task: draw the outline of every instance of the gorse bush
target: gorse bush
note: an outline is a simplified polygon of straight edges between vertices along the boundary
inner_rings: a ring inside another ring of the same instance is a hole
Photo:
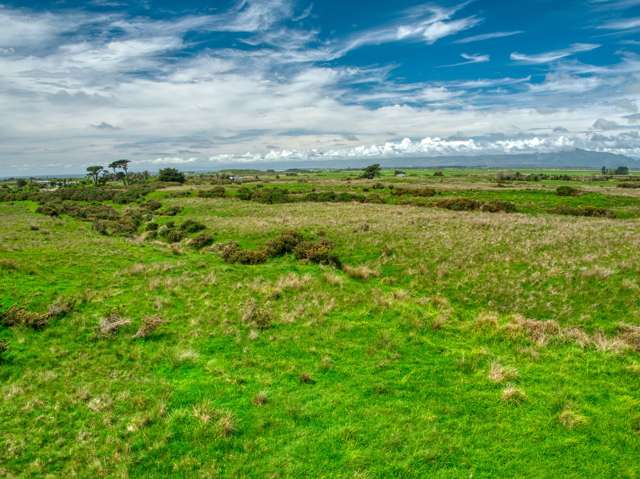
[[[515,204],[505,201],[494,201],[484,202],[467,198],[447,198],[434,203],[436,207],[443,208],[455,211],[480,211],[494,213],[502,212],[511,213],[517,210]]]
[[[246,265],[253,265],[265,263],[268,259],[265,249],[251,250],[242,248],[235,242],[230,242],[220,247],[220,255],[223,260],[228,263],[234,263]]]
[[[208,190],[202,190],[198,191],[197,196],[204,198],[223,198],[226,194],[226,189],[222,186],[217,186],[213,188]]]
[[[577,189],[570,186],[558,186],[556,190],[556,194],[559,196],[576,196],[580,195],[581,192]]]
[[[317,241],[305,240],[301,233],[294,231],[287,231],[272,240],[268,241],[264,247],[252,250],[242,248],[234,241],[221,246],[219,251],[223,260],[228,263],[235,263],[248,265],[265,263],[268,259],[282,256],[293,253],[297,259],[319,264],[341,267],[341,261],[333,252],[333,244],[326,239],[322,239]]]
[[[338,256],[333,251],[333,244],[325,238],[317,241],[305,241],[300,243],[295,247],[294,252],[296,258],[314,263],[328,265],[340,268],[342,264]]]
[[[215,242],[213,236],[204,233],[195,237],[189,241],[189,245],[195,249],[201,249],[210,246]]]
[[[292,253],[298,244],[300,244],[304,239],[301,233],[294,231],[288,231],[283,233],[276,238],[267,242],[265,249],[268,256],[273,257],[281,256]]]
[[[196,221],[189,219],[188,218],[185,222],[180,225],[180,230],[186,234],[190,234],[202,231],[206,229],[206,226]]]
[[[616,218],[615,214],[611,211],[607,209],[593,206],[572,207],[568,206],[560,206],[551,210],[552,213],[563,215],[604,218]]]
[[[481,202],[473,199],[463,198],[450,198],[448,199],[439,200],[435,205],[440,208],[443,208],[455,211],[473,211],[481,209],[482,204]]]
[[[430,197],[435,196],[438,192],[434,189],[425,187],[419,188],[401,187],[397,187],[393,189],[392,194],[396,196],[400,196],[409,195],[423,197]]]

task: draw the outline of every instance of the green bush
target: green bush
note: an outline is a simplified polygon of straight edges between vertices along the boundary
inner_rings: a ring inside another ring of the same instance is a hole
[[[314,263],[328,265],[340,268],[342,267],[342,263],[337,255],[333,251],[333,244],[326,239],[322,239],[317,241],[304,241],[300,243],[295,247],[294,252],[296,258]]]
[[[196,221],[189,219],[188,218],[185,222],[180,225],[180,230],[186,234],[190,234],[205,230],[206,226]]]
[[[560,206],[550,211],[556,214],[575,216],[591,217],[608,218],[616,218],[615,214],[611,211],[604,208],[597,207],[593,206],[573,207],[565,206]]]
[[[189,246],[190,246],[196,249],[201,249],[209,246],[214,243],[214,238],[210,235],[204,233],[197,236],[189,241]]]
[[[580,191],[577,189],[570,186],[558,186],[556,190],[556,194],[559,196],[576,196],[580,195]]]
[[[183,184],[186,180],[185,175],[174,168],[164,168],[159,171],[159,180],[163,182],[173,182]]]

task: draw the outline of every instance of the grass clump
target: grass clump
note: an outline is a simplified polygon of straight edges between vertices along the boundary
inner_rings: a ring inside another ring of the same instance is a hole
[[[342,269],[348,276],[355,279],[366,280],[371,278],[380,276],[380,272],[365,265],[355,266],[343,265]]]
[[[574,411],[572,407],[566,405],[558,416],[558,420],[562,426],[563,426],[567,429],[571,430],[584,425],[587,424],[587,418],[581,415]]]
[[[121,328],[122,328],[132,323],[130,320],[122,317],[118,312],[112,312],[101,320],[98,325],[97,332],[97,336],[101,338],[111,338],[115,336]]]
[[[501,395],[501,399],[505,402],[516,405],[520,404],[526,401],[527,397],[526,393],[522,390],[513,385],[507,385],[502,391]]]
[[[268,305],[260,305],[255,299],[251,299],[246,303],[242,317],[243,322],[260,330],[264,330],[271,327],[274,319],[273,315],[269,309]]]
[[[141,339],[146,338],[154,332],[161,326],[167,322],[159,316],[145,316],[137,332],[133,336],[134,339]]]

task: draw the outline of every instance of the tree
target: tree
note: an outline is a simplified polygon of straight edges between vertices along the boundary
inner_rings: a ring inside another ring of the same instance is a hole
[[[159,180],[165,182],[173,182],[184,183],[186,180],[185,175],[181,172],[174,168],[166,168],[159,171]]]
[[[372,164],[374,165],[367,166],[364,170],[362,177],[363,178],[369,179],[373,179],[378,176],[380,176],[381,171],[381,167],[380,164]]]
[[[20,189],[21,189],[27,186],[28,183],[26,179],[22,178],[20,178],[16,180],[16,187]]]
[[[617,168],[616,167],[615,174],[618,175],[628,175],[629,173],[629,168],[626,166],[621,166]]]
[[[119,176],[118,175],[117,169],[123,169],[124,174],[118,178],[122,180],[124,185],[128,185],[128,166],[131,161],[124,159],[120,160],[116,160],[109,164],[109,168],[113,170],[115,176]]]
[[[105,169],[101,166],[97,165],[93,166],[91,166],[87,167],[87,176],[91,177],[95,185],[97,186],[99,181],[99,177],[100,173]]]
[[[603,176],[606,176],[607,174],[607,170],[606,166],[604,166],[601,168],[601,172]]]

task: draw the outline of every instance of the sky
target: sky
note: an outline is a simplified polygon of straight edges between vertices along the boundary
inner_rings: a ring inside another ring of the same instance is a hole
[[[68,0],[48,1],[33,0],[0,2],[0,176],[81,173],[87,166],[127,158],[136,171],[171,166],[184,170],[213,169],[221,165],[270,164],[302,160],[388,158],[559,152],[578,148],[640,157],[640,0],[529,0],[523,3],[500,0],[451,1],[381,0],[180,0]]]

